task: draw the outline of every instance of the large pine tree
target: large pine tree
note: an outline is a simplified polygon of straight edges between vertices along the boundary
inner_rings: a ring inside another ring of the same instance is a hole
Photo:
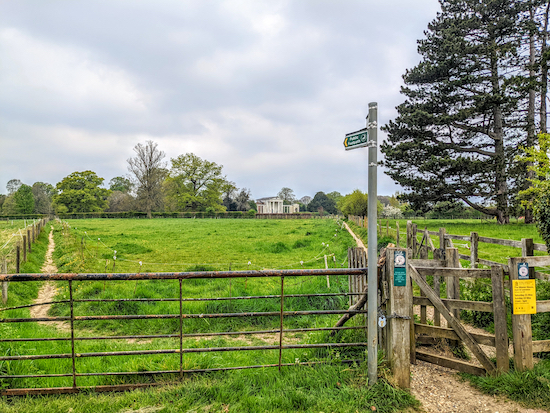
[[[524,117],[518,109],[526,98],[526,89],[518,86],[517,77],[522,75],[521,58],[522,33],[520,16],[525,15],[527,3],[513,0],[440,0],[442,10],[429,25],[424,39],[419,41],[418,51],[422,58],[419,64],[405,73],[402,91],[406,98],[405,102],[398,106],[398,117],[382,128],[388,133],[388,141],[381,145],[389,175],[407,190],[405,197],[415,208],[426,203],[450,200],[461,200],[475,209],[497,218],[499,223],[509,222],[510,188],[516,186],[513,180],[518,179],[512,160],[514,151],[524,135]]]

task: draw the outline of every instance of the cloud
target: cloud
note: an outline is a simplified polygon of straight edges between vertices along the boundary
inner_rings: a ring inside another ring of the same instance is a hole
[[[379,101],[379,124],[385,123],[395,115],[395,106],[400,103],[401,74],[417,62],[416,41],[439,7],[437,0],[394,0],[385,3],[372,1],[278,0],[263,2],[248,0],[123,1],[122,0],[21,2],[0,3],[0,54],[0,165],[0,193],[9,179],[17,178],[27,183],[45,181],[54,184],[76,170],[91,169],[107,180],[126,173],[126,162],[136,144],[151,139],[171,158],[189,152],[224,166],[224,173],[240,187],[250,188],[254,197],[274,195],[284,186],[292,188],[297,195],[314,195],[318,190],[347,193],[356,188],[366,190],[366,150],[344,151],[342,143],[345,133],[364,127],[368,102]],[[379,171],[379,193],[391,194],[398,188]]]

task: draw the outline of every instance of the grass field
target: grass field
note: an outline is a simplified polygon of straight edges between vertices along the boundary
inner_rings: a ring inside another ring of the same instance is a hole
[[[333,220],[165,220],[82,220],[69,222],[71,228],[68,233],[55,223],[56,259],[60,272],[125,272],[317,268],[325,268],[325,254],[329,268],[346,266],[347,247],[353,244],[351,237]],[[208,374],[186,378],[184,384],[169,388],[95,397],[82,395],[40,398],[41,411],[67,411],[69,405],[74,411],[120,411],[121,407],[144,408],[153,405],[164,411],[346,411],[366,410],[375,405],[379,411],[391,412],[417,404],[406,392],[395,390],[384,380],[370,389],[366,384],[366,373],[362,365],[348,366],[339,361],[346,358],[365,358],[364,347],[350,350],[307,349],[285,350],[283,362],[333,360],[329,365],[284,368],[282,374],[273,369]],[[178,281],[99,282],[75,282],[75,299],[154,298],[178,297]],[[226,297],[280,294],[280,280],[250,279],[231,280],[183,280],[184,297]],[[108,358],[85,358],[76,360],[78,372],[172,370],[179,369],[179,354]],[[76,336],[143,334],[169,334],[179,331],[178,320],[129,320],[123,321],[78,322]],[[278,363],[278,351],[242,351],[234,353],[204,353],[185,355],[184,369]],[[75,306],[75,314],[172,314],[180,312],[178,302],[120,302],[80,303]],[[280,307],[280,299],[249,299],[185,303],[184,313],[192,314],[252,311],[277,311]],[[278,317],[263,317],[255,319],[185,320],[184,332],[240,331],[278,328]],[[152,350],[178,348],[178,338],[160,338],[152,340],[127,340],[77,341],[75,349],[78,353],[143,349]],[[329,289],[325,277],[285,278],[285,294],[336,293],[347,289],[347,277],[332,276]],[[71,361],[67,360],[4,361],[0,369],[5,374],[68,373]],[[184,348],[260,345],[273,344],[278,340],[275,334],[246,337],[189,338],[184,340]],[[70,341],[0,343],[0,352],[5,355],[70,353]],[[2,323],[0,337],[66,337],[68,333],[33,323]],[[285,299],[285,310],[347,308],[347,297],[298,297]],[[351,330],[330,338],[326,332],[287,334],[291,343],[314,343],[332,341],[364,341],[364,330]],[[116,376],[79,378],[79,385],[91,385],[174,380],[174,375],[120,377]],[[11,283],[9,305],[18,305],[36,298],[37,283]],[[35,387],[71,386],[70,378],[23,379],[0,382],[4,386]],[[285,317],[285,328],[333,325],[339,316]],[[24,401],[20,399],[0,400],[0,411],[37,411],[35,398]],[[29,317],[29,309],[9,310],[3,317]],[[58,299],[68,299],[67,282],[57,282]],[[68,306],[61,304],[53,307],[49,315],[68,315]],[[356,317],[349,323],[362,322],[362,318]]]

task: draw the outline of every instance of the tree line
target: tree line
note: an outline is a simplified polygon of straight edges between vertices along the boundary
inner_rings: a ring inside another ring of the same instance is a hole
[[[91,170],[70,173],[54,186],[47,183],[37,182],[30,186],[17,179],[10,180],[7,185],[7,195],[0,195],[0,212],[5,216],[36,214],[53,214],[104,212],[123,212],[134,211],[145,212],[150,219],[154,212],[203,212],[213,214],[228,211],[256,212],[257,207],[248,188],[239,188],[223,174],[223,166],[201,158],[191,152],[166,161],[166,155],[153,140],[134,146],[134,156],[127,160],[128,175],[114,177],[104,186],[104,179]],[[301,212],[310,212],[326,214],[366,215],[368,195],[358,190],[344,196],[335,191],[329,193],[317,192],[313,197],[307,196],[298,199],[291,188],[283,187],[277,195],[286,204],[299,204]],[[393,213],[399,213],[403,207],[394,196],[390,200],[395,209]],[[390,197],[379,197],[384,201],[389,205]],[[384,212],[384,207],[379,200],[379,211]]]

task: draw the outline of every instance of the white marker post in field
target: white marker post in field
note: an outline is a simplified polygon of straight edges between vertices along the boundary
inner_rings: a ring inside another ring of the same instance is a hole
[[[346,150],[350,150],[364,147],[368,147],[368,276],[367,281],[368,287],[368,321],[367,325],[368,331],[368,379],[369,385],[375,384],[377,380],[377,318],[378,314],[377,307],[377,229],[376,225],[377,221],[377,103],[372,101],[369,105],[369,111],[366,128],[362,129],[358,131],[346,134],[344,144]]]

